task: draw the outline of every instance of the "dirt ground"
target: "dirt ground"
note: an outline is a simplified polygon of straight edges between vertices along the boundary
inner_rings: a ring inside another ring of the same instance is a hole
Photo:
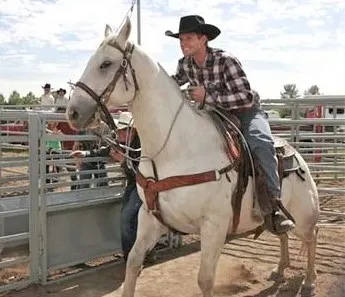
[[[286,272],[286,280],[282,283],[276,283],[269,279],[270,273],[279,260],[279,240],[266,232],[258,240],[254,241],[251,237],[235,240],[225,245],[218,266],[215,284],[215,297],[293,297],[298,296],[306,265],[306,258],[298,256],[300,245],[300,241],[294,237],[290,236],[290,246],[291,266]],[[194,297],[202,297],[197,284],[197,277],[200,254],[198,241],[193,241],[176,250],[170,251],[163,254],[162,258],[144,268],[138,280],[135,297],[171,297],[175,296]],[[320,223],[328,225],[320,228],[318,240],[316,266],[318,274],[316,293],[315,297],[345,297],[345,218],[341,218],[336,216],[321,216]],[[117,264],[111,267],[103,268],[94,272],[55,284],[44,286],[31,286],[23,290],[0,294],[0,296],[13,297],[119,297],[124,277],[125,268],[123,264]],[[330,195],[323,195],[320,202],[321,210],[345,212],[345,197]],[[344,188],[344,182],[332,181],[332,183],[323,186]],[[5,278],[6,270],[0,270],[1,281]],[[20,272],[27,269],[19,266]],[[15,277],[9,274],[9,279]]]
[[[275,266],[279,258],[279,240],[265,232],[260,238],[255,241],[249,238],[235,240],[225,245],[218,266],[215,285],[215,297],[267,297],[271,296],[280,297],[291,297],[298,296],[303,277],[304,269],[306,265],[306,259],[298,256],[300,243],[296,238],[291,237],[290,244],[291,265],[286,274],[286,281],[282,283],[276,283],[269,279],[270,272]],[[144,268],[138,280],[136,293],[137,297],[171,297],[176,296],[197,297],[201,296],[197,283],[197,275],[199,264],[199,242],[194,242],[175,251],[164,254],[162,258]],[[45,287],[35,286],[16,292],[10,292],[3,296],[9,297],[120,297],[120,287],[123,282],[125,268],[123,264],[118,264],[107,268],[57,284],[49,285]],[[317,252],[317,269],[318,273],[316,297],[345,297],[345,228],[320,228]]]

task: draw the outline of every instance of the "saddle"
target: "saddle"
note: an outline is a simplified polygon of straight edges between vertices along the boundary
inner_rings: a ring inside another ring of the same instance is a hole
[[[235,168],[238,173],[237,185],[232,197],[232,205],[234,213],[233,222],[233,232],[236,232],[240,219],[242,200],[247,187],[249,176],[255,175],[255,181],[256,195],[253,206],[254,210],[257,202],[262,207],[265,205],[271,205],[276,208],[280,208],[285,214],[288,217],[294,221],[292,217],[283,206],[279,200],[274,199],[268,190],[263,172],[253,152],[248,151],[248,147],[240,137],[241,128],[239,119],[233,114],[221,115],[213,111],[210,114],[213,119],[216,126],[220,132],[224,139],[225,147],[229,160],[236,165]],[[278,162],[278,172],[281,186],[282,180],[287,177],[292,173],[296,173],[303,181],[304,179],[302,175],[304,172],[301,168],[296,155],[296,150],[284,139],[273,136],[274,145]],[[254,167],[254,173],[251,161],[249,154],[251,154]]]
[[[249,176],[255,176],[255,188],[259,194],[254,201],[253,209],[256,207],[256,201],[260,205],[274,205],[275,202],[287,216],[294,221],[290,214],[287,212],[278,199],[274,201],[270,195],[266,185],[265,178],[259,165],[253,157],[254,166],[251,166],[250,157],[251,155],[244,142],[241,138],[240,127],[240,121],[233,115],[222,116],[214,111],[209,112],[216,126],[223,137],[227,154],[231,164],[219,169],[184,175],[171,176],[160,180],[154,160],[151,160],[154,176],[145,176],[138,170],[136,174],[136,180],[143,190],[145,197],[147,210],[153,215],[164,225],[173,231],[180,232],[167,224],[162,217],[159,204],[159,193],[180,187],[193,185],[215,181],[219,180],[219,177],[224,174],[230,182],[228,174],[234,168],[238,173],[237,185],[232,197],[232,206],[234,211],[233,226],[233,233],[235,233],[239,223],[242,201],[243,196],[247,187]],[[279,172],[280,182],[292,172],[302,171],[295,156],[295,150],[285,140],[278,138],[274,138],[274,142],[279,166]],[[256,232],[256,239],[260,232],[260,228]],[[271,199],[270,204],[267,203],[267,199]]]

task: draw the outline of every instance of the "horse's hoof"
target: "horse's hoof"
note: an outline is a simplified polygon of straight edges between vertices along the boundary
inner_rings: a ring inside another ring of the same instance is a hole
[[[315,290],[316,288],[315,284],[312,284],[308,285],[302,284],[301,291],[301,297],[311,297],[316,296]]]
[[[273,269],[269,278],[269,280],[271,280],[277,282],[283,282],[285,280],[284,273],[279,273],[277,269]]]

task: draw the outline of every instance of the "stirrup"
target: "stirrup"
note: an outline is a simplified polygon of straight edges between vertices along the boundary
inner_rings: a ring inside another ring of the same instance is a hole
[[[276,235],[280,235],[286,233],[295,227],[295,225],[293,221],[287,218],[278,212],[274,212],[274,213],[266,215],[265,217],[265,221],[264,225],[267,230]]]

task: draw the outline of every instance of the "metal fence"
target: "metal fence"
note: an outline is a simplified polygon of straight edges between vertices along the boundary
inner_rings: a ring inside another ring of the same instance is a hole
[[[78,270],[79,265],[94,261],[114,264],[121,256],[120,212],[125,179],[119,164],[108,158],[101,157],[83,158],[83,163],[96,164],[94,169],[77,170],[75,159],[69,157],[71,149],[58,149],[52,150],[46,145],[58,140],[62,143],[69,141],[97,141],[96,137],[90,134],[80,135],[53,134],[46,128],[48,123],[65,121],[64,115],[38,111],[8,111],[0,111],[1,125],[0,148],[0,172],[1,176],[0,191],[0,292],[24,287],[31,283],[46,284],[61,278],[56,277],[60,269]],[[180,236],[172,232],[161,238],[158,252],[180,246]],[[91,263],[83,272],[96,265]]]
[[[76,170],[75,161],[69,157],[71,149],[63,148],[57,151],[47,150],[47,143],[58,140],[62,143],[67,141],[98,140],[90,134],[82,135],[52,134],[46,128],[48,122],[64,122],[64,115],[34,109],[30,110],[0,110],[1,127],[0,146],[0,258],[0,292],[24,287],[31,283],[44,284],[52,282],[57,278],[56,274],[61,268],[79,270],[78,265],[98,259],[109,258],[114,261],[120,252],[120,219],[121,199],[124,187],[124,177],[118,163],[111,162],[110,158],[85,158],[85,162],[105,162],[107,166],[81,172]],[[315,179],[319,184],[319,193],[345,197],[344,181],[345,177],[345,130],[341,129],[345,119],[333,118],[304,118],[303,114],[306,108],[315,108],[321,105],[325,108],[345,108],[345,96],[324,96],[320,97],[293,99],[269,99],[261,101],[264,109],[289,109],[293,112],[291,118],[268,118],[274,134],[286,139],[299,150],[307,161]],[[161,239],[166,248],[179,247],[181,239],[178,235],[171,233]],[[82,173],[89,173],[88,178],[81,178]],[[6,274],[11,276],[5,280],[1,276]]]
[[[309,96],[309,97],[297,99],[269,99],[263,100],[263,109],[291,109],[292,113],[291,118],[269,120],[272,130],[274,134],[288,140],[290,144],[297,148],[302,155],[307,161],[315,180],[320,183],[330,181],[345,181],[345,115],[339,118],[335,113],[332,118],[324,118],[325,112],[328,108],[338,109],[345,109],[345,96]],[[338,193],[345,194],[345,190],[344,185],[336,187],[327,186],[318,188],[320,193]],[[323,110],[319,118],[306,118],[303,115],[307,109],[316,109],[320,106]]]

